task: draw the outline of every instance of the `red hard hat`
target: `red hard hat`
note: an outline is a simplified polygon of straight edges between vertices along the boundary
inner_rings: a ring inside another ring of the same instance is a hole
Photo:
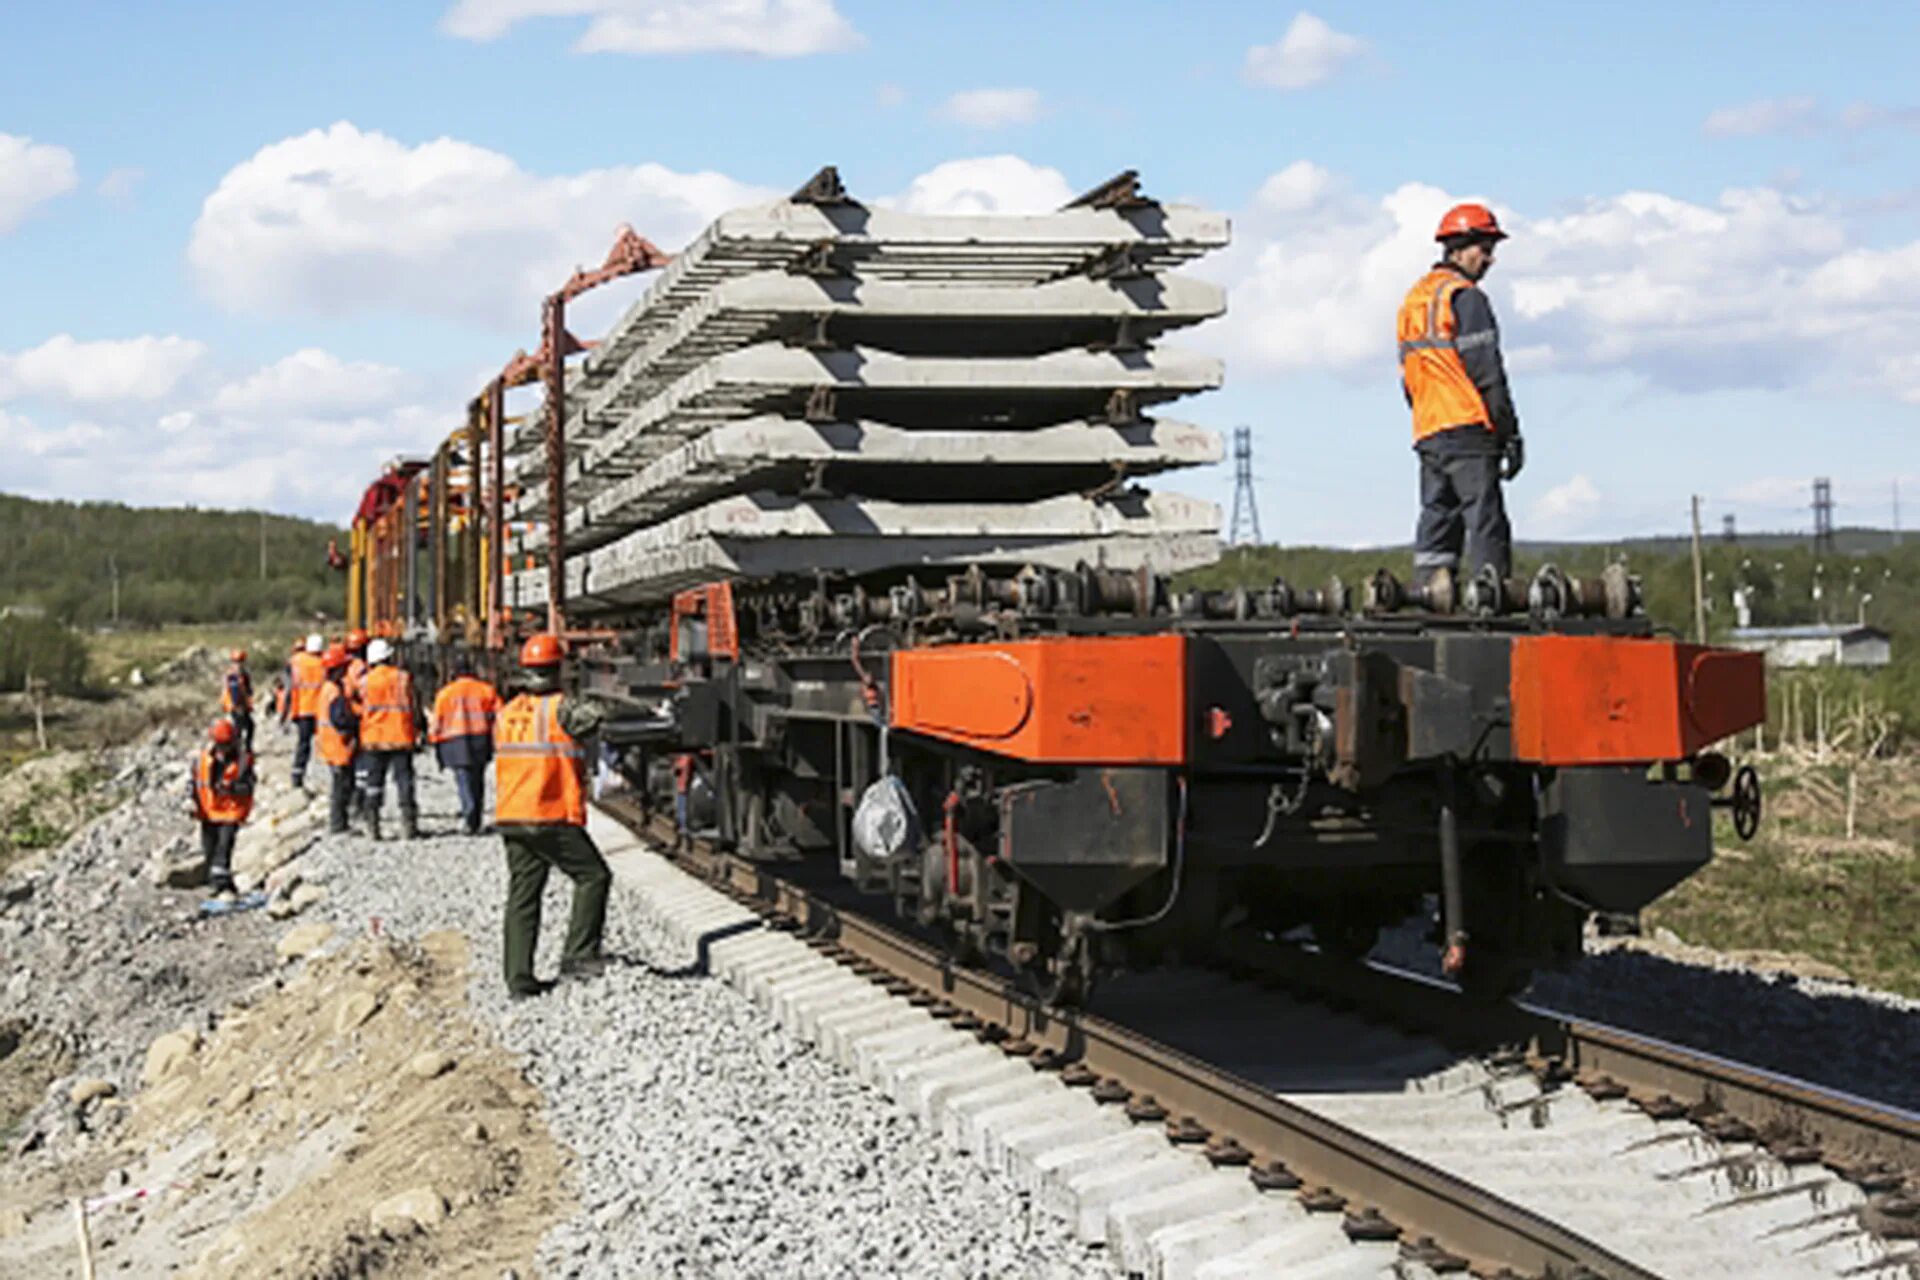
[[[336,643],[328,648],[322,656],[324,669],[330,670],[347,666],[349,662],[349,656],[344,646]]]
[[[244,663],[247,659],[247,651],[243,649],[234,649],[230,655],[230,660],[236,663]]]
[[[361,628],[352,628],[347,634],[345,640],[345,648],[349,651],[358,651],[364,649],[370,640],[367,631]]]
[[[230,744],[235,740],[236,732],[234,725],[227,718],[221,718],[213,721],[209,728],[209,736],[213,742],[223,745]]]
[[[1435,241],[1444,241],[1451,237],[1465,235],[1479,235],[1495,240],[1507,238],[1506,233],[1501,230],[1493,212],[1483,204],[1468,202],[1455,205],[1444,214],[1435,233]]]
[[[532,635],[523,645],[520,655],[520,662],[523,667],[532,668],[558,666],[564,657],[560,640],[555,634],[542,632]]]

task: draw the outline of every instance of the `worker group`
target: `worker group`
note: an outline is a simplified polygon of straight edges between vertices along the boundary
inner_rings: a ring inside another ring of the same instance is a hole
[[[487,769],[494,770],[494,825],[506,848],[508,869],[503,955],[505,983],[514,997],[538,996],[552,985],[533,973],[541,900],[550,869],[558,869],[575,882],[572,916],[560,966],[561,976],[595,977],[605,969],[600,950],[612,874],[586,831],[587,745],[598,730],[602,713],[590,702],[561,693],[562,645],[554,634],[535,634],[520,649],[523,690],[508,701],[463,658],[453,659],[451,675],[433,694],[430,714],[422,715],[419,685],[391,642],[356,628],[331,645],[318,633],[295,643],[284,667],[271,680],[266,704],[275,722],[294,739],[290,784],[305,792],[315,755],[327,772],[328,832],[380,839],[387,784],[395,788],[401,839],[421,839],[414,759],[429,743],[456,783],[462,834],[483,834]],[[255,692],[245,650],[234,650],[221,684],[220,716],[213,721],[190,775],[190,805],[199,827],[210,886],[229,903],[234,897],[233,854],[237,833],[251,816],[255,786]]]

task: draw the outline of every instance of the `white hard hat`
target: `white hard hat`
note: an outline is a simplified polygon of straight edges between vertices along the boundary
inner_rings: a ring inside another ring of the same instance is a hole
[[[393,651],[390,642],[384,638],[374,638],[369,644],[367,650],[367,658],[369,663],[376,664],[388,661],[393,657]]]
[[[323,653],[325,648],[325,639],[320,633],[310,633],[305,642],[305,649],[307,653],[317,655]]]

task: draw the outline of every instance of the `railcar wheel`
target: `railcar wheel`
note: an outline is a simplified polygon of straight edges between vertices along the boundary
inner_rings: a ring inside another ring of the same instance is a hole
[[[1753,839],[1763,814],[1763,803],[1761,787],[1757,772],[1752,765],[1745,765],[1736,773],[1732,794],[1732,816],[1736,832],[1743,841]]]

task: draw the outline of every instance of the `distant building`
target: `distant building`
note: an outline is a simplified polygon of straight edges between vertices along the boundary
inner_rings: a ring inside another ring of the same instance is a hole
[[[46,612],[43,606],[28,604],[13,604],[0,607],[0,619],[10,618],[33,619],[40,619],[45,617]]]
[[[1735,628],[1729,642],[1734,648],[1765,653],[1769,668],[1804,668],[1824,666],[1879,668],[1890,663],[1890,634],[1873,626],[1816,624],[1788,626]]]

